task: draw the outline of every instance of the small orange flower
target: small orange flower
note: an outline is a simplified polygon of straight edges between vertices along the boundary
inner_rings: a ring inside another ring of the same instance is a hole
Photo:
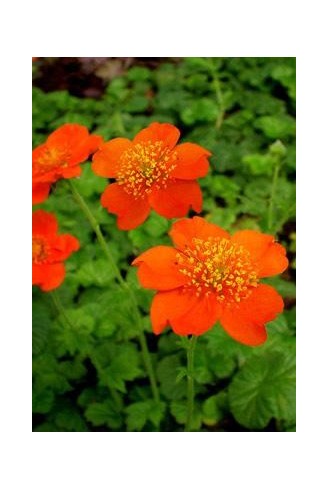
[[[79,249],[79,241],[74,237],[68,234],[60,235],[57,234],[58,228],[57,220],[55,216],[42,210],[39,210],[33,213],[32,222],[32,284],[37,285],[44,291],[48,291],[59,287],[63,281],[65,276],[65,269],[63,261],[69,257],[71,253]]]
[[[108,211],[118,215],[118,228],[125,230],[133,229],[144,222],[152,208],[159,214],[167,218],[182,217],[186,215],[190,207],[197,212],[201,212],[202,204],[202,194],[196,179],[205,176],[209,169],[208,157],[212,154],[197,144],[191,143],[184,143],[176,146],[180,133],[176,127],[170,124],[153,122],[149,127],[139,132],[132,141],[125,138],[116,138],[100,146],[99,150],[94,154],[92,168],[97,175],[109,178],[116,178],[116,183],[108,185],[101,197],[102,204]]]
[[[80,164],[88,159],[89,155],[95,151],[103,140],[100,136],[90,135],[86,127],[76,124],[65,124],[56,130],[47,138],[46,142],[33,150],[32,157],[32,178],[33,185],[32,189],[33,205],[42,202],[47,198],[49,193],[51,184],[61,178],[67,178],[76,177],[81,174],[81,169]]]
[[[200,335],[209,330],[218,319],[223,327],[236,341],[253,346],[263,343],[267,337],[265,325],[283,311],[283,300],[273,287],[259,282],[261,278],[281,273],[288,267],[285,248],[274,241],[273,236],[250,230],[238,231],[233,235],[199,217],[177,221],[169,232],[176,248],[165,246],[153,247],[134,260],[133,265],[138,266],[138,278],[143,287],[158,290],[153,300],[151,308],[151,319],[154,332],[159,335],[169,323],[176,334],[183,335]]]

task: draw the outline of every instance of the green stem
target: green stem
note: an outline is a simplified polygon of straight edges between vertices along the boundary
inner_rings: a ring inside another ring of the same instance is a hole
[[[197,339],[197,336],[192,336],[189,342],[187,349],[187,417],[184,432],[190,432],[191,430],[192,419],[194,404],[194,355],[195,347]]]
[[[216,125],[217,130],[219,130],[223,122],[224,114],[223,95],[222,94],[220,81],[218,76],[216,70],[213,58],[210,58],[209,68],[212,76],[214,89],[215,91],[217,101],[219,108],[219,113],[218,117],[216,121]]]
[[[267,224],[268,232],[272,232],[273,230],[273,224],[274,206],[276,189],[277,185],[280,166],[280,162],[276,162],[274,168],[272,181],[271,190],[268,209],[267,220]]]
[[[143,331],[142,319],[140,315],[136,298],[134,293],[131,289],[128,284],[123,278],[118,267],[117,267],[110,250],[102,233],[98,223],[84,199],[80,194],[72,180],[72,179],[67,181],[72,192],[73,197],[84,213],[96,235],[100,245],[109,262],[110,266],[114,272],[117,279],[121,286],[127,293],[130,297],[132,304],[136,314],[136,318],[138,325],[138,334],[143,360],[149,379],[154,399],[158,402],[160,399],[159,392],[153,367],[145,335]]]
[[[77,189],[71,178],[67,181],[72,193],[75,200],[81,209],[84,213],[96,235],[99,243],[110,264],[110,266],[114,272],[117,279],[123,288],[127,286],[121,275],[119,270],[113,258],[109,248],[101,231],[100,227],[98,223],[87,204]]]

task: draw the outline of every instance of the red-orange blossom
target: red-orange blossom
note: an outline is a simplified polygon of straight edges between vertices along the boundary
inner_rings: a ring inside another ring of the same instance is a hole
[[[67,234],[58,235],[58,223],[55,215],[38,209],[32,216],[32,284],[38,286],[44,291],[50,291],[60,286],[64,280],[65,276],[65,270],[64,261],[75,251],[79,250],[79,242],[74,236]]]
[[[155,122],[137,134],[132,141],[125,138],[116,138],[100,146],[99,150],[94,154],[92,168],[96,174],[104,177],[117,179],[115,183],[108,185],[101,197],[101,203],[108,211],[118,215],[118,228],[125,230],[132,229],[144,222],[152,208],[159,214],[167,218],[182,217],[186,215],[191,207],[195,212],[200,212],[202,207],[202,194],[196,179],[207,174],[209,167],[208,159],[210,152],[195,143],[184,143],[177,145],[181,132],[172,124]]]
[[[151,319],[154,333],[160,334],[168,324],[178,335],[201,335],[212,327],[218,319],[223,327],[235,340],[248,345],[257,345],[263,343],[267,337],[265,325],[283,311],[283,300],[273,287],[259,282],[261,278],[278,274],[284,271],[288,265],[285,249],[275,241],[273,236],[250,230],[239,231],[231,235],[219,227],[199,217],[183,219],[174,223],[170,233],[175,247],[163,246],[153,247],[134,260],[133,265],[138,266],[138,278],[143,287],[154,289],[158,291],[153,300],[151,308]]]

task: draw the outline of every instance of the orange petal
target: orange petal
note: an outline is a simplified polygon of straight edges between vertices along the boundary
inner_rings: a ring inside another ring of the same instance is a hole
[[[215,224],[209,223],[204,219],[196,216],[190,219],[183,219],[178,221],[174,223],[169,233],[172,239],[175,246],[181,249],[185,248],[191,242],[193,238],[198,238],[206,240],[210,237],[217,237],[229,239],[230,237],[229,233],[224,230]]]
[[[55,130],[47,139],[46,144],[50,146],[59,147],[71,146],[77,145],[83,140],[89,137],[88,129],[84,126],[77,124],[72,124],[68,123],[64,124]]]
[[[207,150],[196,144],[192,143],[185,143],[178,145],[175,149],[178,155],[177,165],[175,169],[172,171],[171,176],[173,178],[185,179],[190,180],[196,179],[200,177],[204,177],[208,173],[209,167],[209,163],[207,157],[211,155]]]
[[[214,296],[207,297],[196,298],[198,299],[193,305],[190,310],[178,317],[172,318],[171,325],[174,332],[179,335],[201,335],[210,329],[217,322],[217,301]]]
[[[196,296],[184,293],[183,293],[181,288],[168,291],[160,292],[155,295],[151,306],[150,314],[153,331],[157,334],[161,333],[167,325],[171,323],[172,319],[187,313],[192,307],[197,300]]]
[[[132,265],[138,266],[138,277],[141,285],[146,288],[161,290],[167,290],[176,288],[184,284],[188,281],[187,277],[179,272],[176,260],[177,251],[173,247],[163,246],[156,246],[143,253],[133,261]]]
[[[171,180],[165,189],[153,190],[149,197],[150,204],[157,213],[169,219],[174,218],[182,217],[186,215],[191,207],[195,211],[198,213],[202,210],[202,194],[198,183],[195,181]]]
[[[283,271],[287,269],[289,262],[286,256],[286,251],[284,247],[278,243],[272,243],[268,248],[266,252],[259,261],[259,277],[266,277],[282,273]]]
[[[55,235],[58,229],[58,225],[56,217],[51,213],[46,212],[42,210],[38,210],[33,213],[32,218],[32,235]]]
[[[46,144],[49,147],[54,147],[61,150],[67,154],[67,161],[68,165],[75,165],[83,162],[88,159],[89,155],[93,153],[103,141],[102,137],[95,135],[90,135],[86,127],[78,124],[64,124],[52,133],[48,138]]]
[[[232,241],[241,245],[248,249],[251,254],[252,261],[256,264],[258,271],[258,277],[265,277],[278,274],[284,271],[288,266],[288,261],[284,247],[274,241],[274,236],[250,230],[244,230],[235,233],[232,238]]]
[[[64,280],[65,276],[65,266],[61,263],[56,264],[33,264],[32,269],[32,284],[40,287],[44,291],[49,291],[56,288],[60,286]]]
[[[282,299],[275,289],[270,286],[261,283],[252,293],[248,298],[240,302],[239,305],[223,308],[219,314],[218,318],[222,325],[229,335],[239,342],[247,345],[254,346],[262,344],[267,339],[267,334],[265,328],[266,323],[274,319],[277,315],[283,311],[284,304]]]
[[[117,224],[119,229],[128,230],[135,228],[144,222],[150,211],[150,206],[147,199],[136,199],[129,194],[128,195],[118,183],[108,185],[101,197],[101,203],[108,211],[117,215],[118,219]]]
[[[166,147],[172,149],[176,144],[179,139],[180,135],[180,131],[174,125],[167,123],[161,123],[153,122],[146,128],[142,130],[137,134],[133,140],[133,143],[163,141]]]
[[[68,161],[70,165],[75,165],[83,162],[87,160],[91,154],[95,152],[103,141],[103,140],[100,136],[92,135],[94,136],[88,135],[86,138],[75,143],[73,142],[70,143],[71,152],[71,156],[69,157]]]
[[[77,177],[81,175],[82,171],[81,167],[78,165],[76,165],[72,167],[67,167],[62,169],[58,169],[56,172],[57,181],[60,177],[64,178],[68,178]]]
[[[33,175],[36,175],[39,171],[39,159],[43,157],[47,149],[47,145],[45,144],[41,144],[32,151],[32,171]]]
[[[125,138],[115,138],[110,141],[102,145],[99,149],[93,156],[92,169],[94,173],[100,176],[110,178],[115,178],[119,170],[119,162],[121,155],[132,145],[131,141]]]
[[[73,252],[79,250],[80,246],[78,239],[71,235],[67,234],[63,234],[55,237],[51,244],[53,250],[52,255],[52,260],[57,261],[61,261],[67,259]]]
[[[32,186],[32,204],[37,204],[41,203],[46,200],[49,194],[51,184],[49,183],[38,183],[33,185]]]

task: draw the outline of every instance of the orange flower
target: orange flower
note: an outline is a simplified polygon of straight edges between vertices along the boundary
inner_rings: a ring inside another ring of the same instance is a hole
[[[102,145],[93,157],[92,168],[96,174],[104,177],[116,179],[116,183],[110,184],[105,190],[101,198],[102,204],[108,211],[118,215],[118,228],[125,230],[133,229],[144,222],[152,208],[159,214],[167,218],[182,217],[186,215],[190,207],[197,212],[201,212],[202,204],[202,196],[200,188],[195,179],[206,175],[209,168],[208,157],[212,154],[197,144],[191,143],[184,143],[176,146],[180,133],[176,127],[167,123],[159,123],[155,122],[138,133],[132,141],[125,138],[116,138]]]
[[[273,236],[250,230],[238,231],[233,235],[199,217],[177,221],[169,232],[176,248],[165,246],[153,247],[134,260],[133,265],[138,266],[138,278],[143,287],[159,290],[153,300],[151,308],[151,319],[154,332],[159,335],[169,323],[176,334],[183,335],[201,335],[212,327],[218,319],[222,326],[235,340],[248,345],[259,345],[267,339],[265,325],[283,311],[283,300],[273,287],[259,282],[260,278],[278,274],[284,271],[289,266],[284,247],[274,241]]]
[[[56,217],[52,214],[39,210],[33,213],[32,222],[32,284],[37,285],[44,291],[48,291],[59,287],[63,281],[65,276],[65,269],[63,261],[69,257],[71,253],[79,249],[79,241],[74,237],[68,234],[62,235],[57,235],[58,226]]]
[[[33,205],[42,202],[47,198],[49,193],[51,184],[61,178],[67,178],[76,177],[81,174],[81,169],[80,164],[86,160],[98,147],[103,140],[100,136],[90,135],[86,127],[76,124],[65,124],[56,130],[47,138],[46,142],[33,150],[32,173],[33,185],[32,189]]]

